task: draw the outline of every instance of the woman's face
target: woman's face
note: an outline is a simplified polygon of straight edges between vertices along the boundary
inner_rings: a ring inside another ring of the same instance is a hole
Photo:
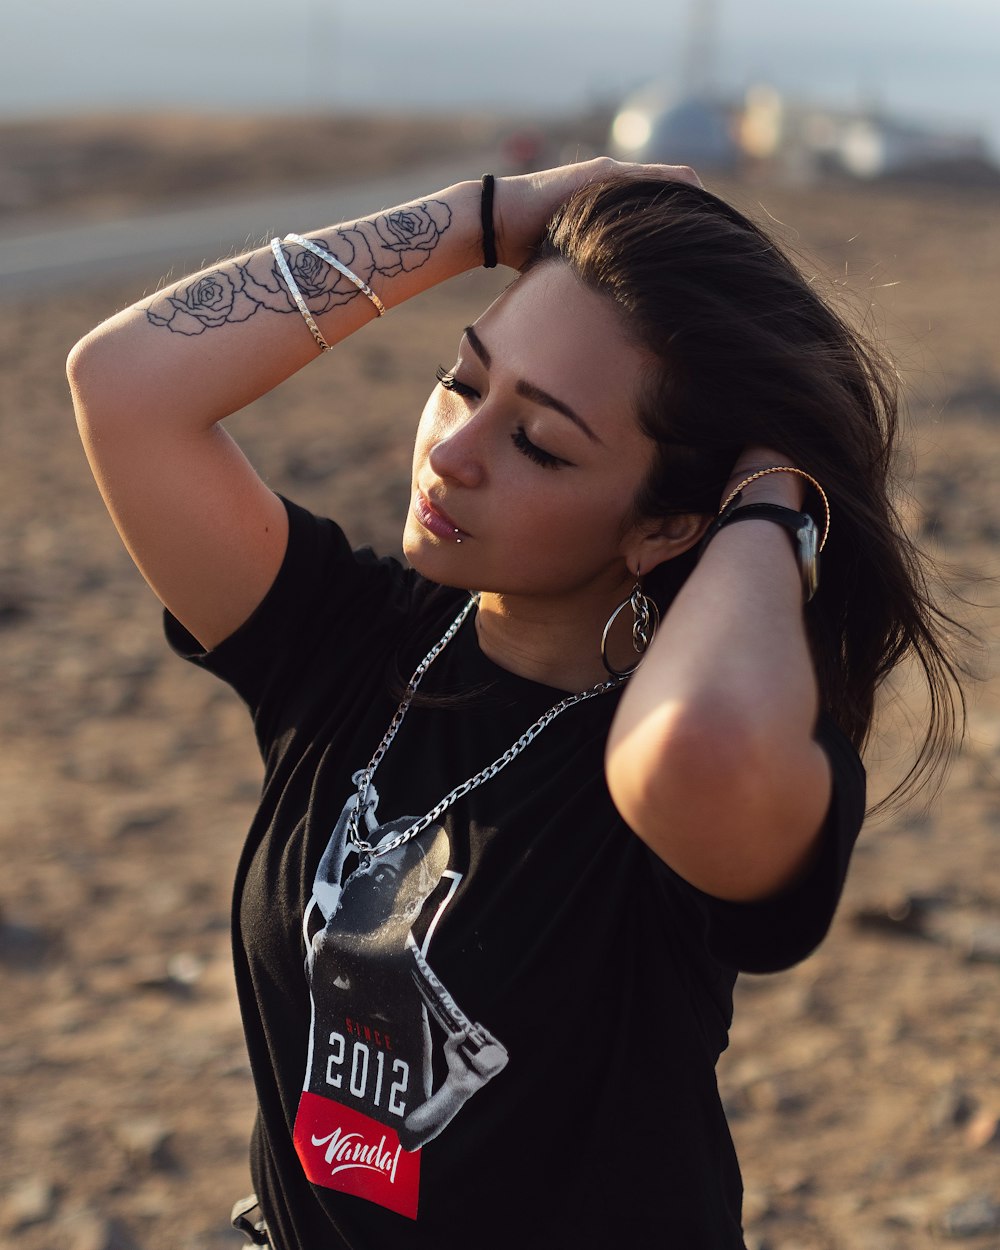
[[[638,531],[628,528],[634,499],[651,462],[653,446],[634,416],[637,386],[650,358],[626,338],[617,312],[609,301],[585,287],[561,263],[546,263],[517,281],[463,334],[456,363],[430,396],[421,418],[414,451],[411,506],[402,539],[407,558],[422,574],[439,583],[507,595],[562,595],[619,588],[629,569],[644,561]]]

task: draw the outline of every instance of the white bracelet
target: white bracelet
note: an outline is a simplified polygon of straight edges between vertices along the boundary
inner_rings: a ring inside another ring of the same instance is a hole
[[[296,233],[291,233],[285,236],[285,242],[293,242],[301,246],[331,266],[356,286],[374,305],[380,317],[386,314],[386,308],[378,296],[367,284],[327,250],[319,244]]]
[[[303,317],[318,346],[322,352],[330,351],[330,346],[323,337],[295,281],[281,247],[281,240],[275,237],[270,244],[276,262],[290,293]]]

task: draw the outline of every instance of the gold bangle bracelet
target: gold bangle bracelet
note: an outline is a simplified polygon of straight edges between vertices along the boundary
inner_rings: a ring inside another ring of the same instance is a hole
[[[786,472],[802,477],[812,485],[821,499],[825,513],[825,523],[818,550],[822,551],[826,543],[830,528],[831,515],[827,495],[818,481],[808,473],[796,467],[785,465],[775,465],[757,471],[744,478],[728,495],[719,509],[719,515],[722,515],[735,498],[751,483],[770,474]]]

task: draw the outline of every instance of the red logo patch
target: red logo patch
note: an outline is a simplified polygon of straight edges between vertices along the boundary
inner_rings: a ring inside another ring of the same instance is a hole
[[[355,1110],[305,1090],[301,1096],[294,1129],[294,1143],[305,1173],[311,1183],[368,1200],[412,1219],[416,1219],[419,1193],[420,1150],[409,1152],[402,1150],[396,1131]]]

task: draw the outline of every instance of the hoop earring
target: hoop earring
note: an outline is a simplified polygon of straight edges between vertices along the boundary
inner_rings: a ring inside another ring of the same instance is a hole
[[[630,596],[617,607],[607,622],[602,635],[601,646],[601,656],[604,667],[612,676],[622,678],[630,676],[638,667],[641,659],[651,644],[660,621],[660,616],[656,603],[643,592],[641,584],[637,578]],[[632,634],[633,647],[640,658],[629,668],[616,670],[609,661],[607,654],[607,646],[610,633],[617,618],[626,607],[631,607],[633,615]]]

